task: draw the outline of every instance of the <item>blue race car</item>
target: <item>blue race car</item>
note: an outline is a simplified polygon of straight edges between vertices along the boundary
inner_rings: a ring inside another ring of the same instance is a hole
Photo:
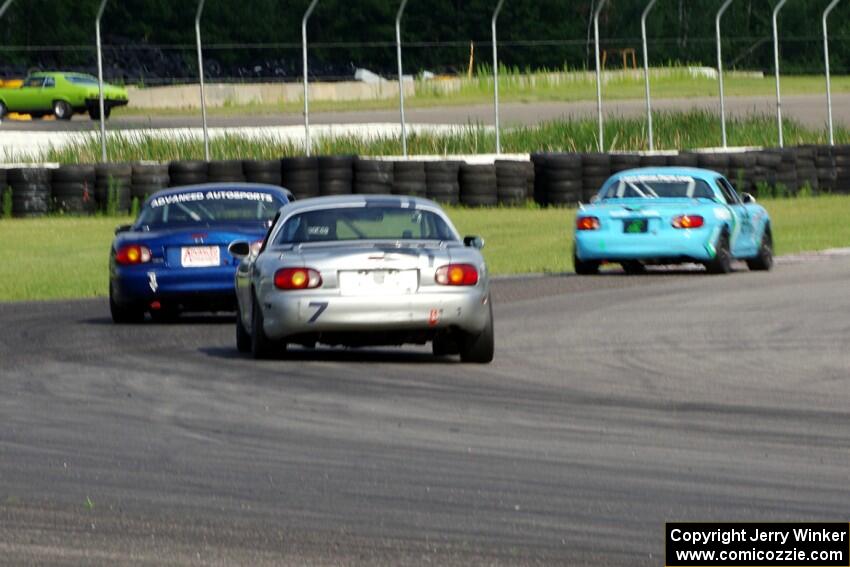
[[[603,262],[620,263],[627,273],[642,273],[649,264],[703,263],[710,273],[729,273],[734,259],[744,259],[751,270],[770,270],[773,263],[773,245],[770,219],[766,210],[748,193],[738,194],[726,178],[714,171],[692,168],[655,167],[622,171],[609,178],[589,205],[580,208],[576,220],[574,258],[575,271],[579,274],[596,274]]]
[[[134,224],[118,227],[111,251],[109,297],[113,321],[117,323],[140,322],[148,311],[155,320],[167,320],[184,311],[226,311],[235,309],[235,273],[239,260],[229,255],[228,246],[235,241],[248,241],[258,251],[278,210],[293,199],[291,192],[277,186],[245,183],[211,183],[199,185],[178,187],[157,192],[146,200]]]

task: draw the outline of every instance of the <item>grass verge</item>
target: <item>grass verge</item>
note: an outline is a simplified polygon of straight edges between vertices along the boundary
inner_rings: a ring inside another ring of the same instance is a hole
[[[572,119],[547,122],[536,125],[505,130],[502,135],[502,149],[508,153],[528,153],[536,151],[597,151],[597,124],[595,119]],[[721,138],[720,119],[713,113],[700,110],[687,112],[660,112],[655,114],[654,125],[657,149],[691,149],[719,146]],[[114,161],[203,159],[204,149],[201,139],[186,137],[167,138],[145,133],[116,133],[110,136],[109,153]],[[481,125],[466,125],[447,133],[414,132],[407,138],[411,155],[463,155],[494,152],[495,134],[492,129]],[[211,139],[212,159],[275,159],[283,156],[302,155],[304,150],[302,141],[277,138],[249,138],[234,134]],[[340,135],[331,137],[318,135],[314,140],[314,152],[321,155],[352,154],[371,156],[402,154],[400,137],[392,135]],[[731,146],[773,146],[776,142],[776,127],[774,116],[754,115],[744,118],[733,118],[726,121]],[[647,149],[645,120],[641,118],[618,118],[605,121],[605,138],[608,151],[634,151]],[[28,158],[33,162],[92,163],[100,160],[101,151],[98,137],[90,138]],[[792,120],[785,120],[785,140],[787,145],[826,143],[828,138],[825,130],[809,129]],[[840,126],[835,133],[837,143],[850,143],[850,130]]]
[[[7,244],[0,249],[0,301],[13,301],[82,298],[107,295],[108,255],[114,227],[131,219],[115,217],[70,218],[65,216],[39,219],[0,220],[0,241]],[[456,207],[447,210],[461,233],[482,235],[486,240],[485,255],[493,274],[516,274],[534,272],[562,272],[571,270],[571,241],[575,209],[509,208],[475,209]],[[823,196],[817,197],[761,201],[771,213],[777,253],[784,254],[846,246],[850,246],[850,196]]]

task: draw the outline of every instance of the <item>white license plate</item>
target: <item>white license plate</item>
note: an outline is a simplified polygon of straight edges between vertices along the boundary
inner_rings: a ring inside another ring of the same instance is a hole
[[[190,247],[181,247],[181,265],[184,267],[210,267],[220,265],[220,250],[218,246],[194,246]]]
[[[348,295],[379,295],[390,294],[399,295],[416,293],[418,286],[418,270],[365,270],[361,271],[339,271],[339,283],[342,293]]]

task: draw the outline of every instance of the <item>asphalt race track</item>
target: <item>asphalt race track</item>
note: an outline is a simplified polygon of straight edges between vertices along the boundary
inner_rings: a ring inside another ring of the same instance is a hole
[[[726,277],[684,273],[641,276],[507,278],[494,283],[498,359],[490,366],[473,366],[431,357],[424,349],[301,352],[286,360],[256,362],[235,352],[231,317],[192,318],[173,325],[113,326],[104,300],[0,305],[0,564],[365,564],[477,564],[662,565],[664,520],[846,520],[850,502],[850,286],[850,262],[845,258],[781,264],[772,274],[741,272]]]
[[[597,112],[595,101],[568,102],[501,103],[501,122],[505,126],[531,125],[568,116],[580,118],[594,118]],[[406,109],[407,122],[411,124],[493,124],[493,104],[472,105]],[[108,121],[109,130],[159,128],[201,127],[200,110],[172,115],[127,115],[119,111]],[[826,128],[827,115],[825,94],[787,95],[783,97],[783,113],[785,117],[797,120],[808,127],[821,130]],[[253,113],[230,115],[209,115],[210,127],[230,128],[303,125],[302,113],[282,113],[272,114]],[[384,110],[360,111],[310,112],[311,124],[396,123],[399,117],[397,109],[392,108]],[[28,122],[4,120],[1,130],[46,131],[80,131],[97,130],[99,122],[91,121],[86,115],[79,115],[69,122],[39,120]],[[775,100],[771,97],[726,97],[728,115],[743,117],[754,114],[775,115]],[[717,96],[680,99],[653,99],[653,108],[657,111],[684,111],[699,109],[720,113]],[[641,99],[628,100],[604,100],[604,111],[609,116],[624,116],[640,118],[645,116],[645,102]],[[836,124],[850,124],[850,93],[833,93],[834,120]]]

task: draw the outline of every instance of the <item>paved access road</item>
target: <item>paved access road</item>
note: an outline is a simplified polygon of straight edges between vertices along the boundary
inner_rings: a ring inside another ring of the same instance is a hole
[[[485,367],[432,359],[421,349],[317,352],[279,361],[253,361],[235,353],[231,318],[191,319],[175,325],[112,326],[104,300],[0,306],[0,564],[246,564],[473,565],[477,564],[662,565],[664,520],[832,520],[846,518],[850,503],[850,317],[850,264],[844,259],[781,265],[771,274],[740,272],[724,278],[690,274],[513,279],[496,282],[497,361]]]
[[[503,103],[501,107],[501,119],[504,126],[531,125],[568,116],[587,118],[596,116],[596,101],[575,102]],[[412,124],[493,124],[493,108],[491,104],[406,109],[406,120]],[[808,95],[788,95],[783,97],[783,115],[816,129],[825,129],[827,117],[825,93]],[[200,110],[177,115],[159,116],[122,116],[119,111],[108,123],[109,129],[131,129],[201,127]],[[230,116],[209,116],[209,126],[233,128],[300,125],[304,123],[301,113],[245,114]],[[311,124],[335,124],[394,123],[399,121],[398,109],[338,112],[310,112]],[[68,122],[46,121],[21,122],[5,120],[1,130],[48,131],[66,130],[81,131],[97,129],[99,124],[84,116],[79,116]],[[730,116],[744,116],[752,114],[775,114],[775,101],[772,97],[727,97],[727,110]],[[719,113],[718,97],[703,98],[661,99],[653,101],[654,110],[684,111],[696,108]],[[604,107],[607,116],[644,117],[646,104],[640,100],[605,100]],[[833,97],[835,124],[850,124],[850,93],[835,93]]]

